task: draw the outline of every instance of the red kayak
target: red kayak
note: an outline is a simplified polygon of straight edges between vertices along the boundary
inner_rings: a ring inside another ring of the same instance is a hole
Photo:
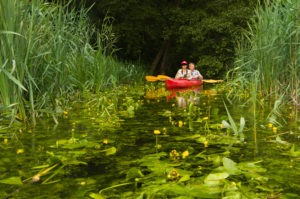
[[[183,88],[189,87],[202,85],[203,83],[202,81],[196,80],[179,79],[167,79],[166,81],[166,85],[168,89]]]

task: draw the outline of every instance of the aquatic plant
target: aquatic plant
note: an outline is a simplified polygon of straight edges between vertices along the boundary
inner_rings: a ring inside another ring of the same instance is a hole
[[[299,57],[298,55],[300,50],[299,45],[300,30],[299,25],[299,13],[300,1],[286,1],[276,0],[274,1],[263,1],[263,3],[258,5],[256,10],[255,15],[249,23],[248,29],[243,35],[244,39],[236,46],[236,53],[237,57],[235,63],[236,67],[228,74],[228,78],[231,80],[229,84],[233,89],[229,93],[230,96],[241,97],[243,92],[250,93],[251,101],[253,105],[254,114],[255,116],[256,105],[262,97],[276,101],[283,94],[285,100],[294,105],[294,109],[298,109],[297,105],[299,104],[300,68]]]
[[[110,18],[104,19],[103,29],[99,31],[90,23],[87,14],[88,10],[83,8],[76,10],[71,1],[67,4],[57,3],[52,3],[42,0],[29,1],[27,0],[2,0],[0,3],[0,42],[1,46],[0,51],[0,93],[1,109],[5,110],[0,116],[10,118],[12,122],[16,119],[23,121],[32,121],[35,125],[37,117],[46,113],[51,115],[57,123],[57,115],[61,113],[62,105],[68,104],[69,97],[73,95],[78,91],[82,92],[86,90],[94,92],[98,92],[109,87],[114,87],[121,83],[127,83],[140,80],[143,76],[141,67],[136,67],[131,63],[122,63],[112,56],[116,36],[111,31]],[[98,43],[94,44],[92,40],[94,36],[98,39]]]
[[[241,128],[238,129],[236,124],[231,115],[224,101],[223,101],[228,117],[230,124],[224,120],[223,119],[222,123],[225,128],[232,129],[235,135],[236,136],[240,136],[240,138],[243,142],[244,138],[243,131],[245,125],[245,121],[244,117],[241,117],[240,119],[240,123],[239,127]]]

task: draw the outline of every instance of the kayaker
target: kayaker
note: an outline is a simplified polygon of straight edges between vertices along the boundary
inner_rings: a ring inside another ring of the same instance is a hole
[[[188,68],[187,70],[187,61],[183,61],[182,60],[181,65],[182,68],[178,70],[177,75],[176,73],[175,79],[191,79],[191,72]]]
[[[195,69],[195,64],[192,62],[189,63],[189,68],[191,73],[191,77],[192,79],[201,80],[203,79],[203,77],[198,70]]]

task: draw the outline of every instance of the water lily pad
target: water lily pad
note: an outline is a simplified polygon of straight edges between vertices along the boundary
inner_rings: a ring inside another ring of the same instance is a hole
[[[118,150],[114,147],[112,147],[110,148],[105,150],[106,155],[109,156],[107,155],[112,155],[116,153],[117,151]]]
[[[221,182],[220,181],[225,179],[230,175],[226,172],[222,172],[224,173],[214,173],[210,174],[206,177],[204,181],[206,183],[204,184],[211,185],[217,185]]]
[[[180,178],[179,182],[184,182],[190,180],[190,175],[184,175],[184,176]]]
[[[91,193],[89,196],[94,199],[104,199],[106,198],[101,195],[102,194]]]
[[[223,166],[225,167],[226,171],[227,172],[232,175],[237,175],[241,173],[241,172],[237,167],[235,162],[228,158],[224,157],[223,160]]]
[[[139,169],[135,167],[132,168],[131,167],[127,173],[126,178],[126,180],[136,179],[134,178],[140,178],[144,176],[140,170],[141,169]]]

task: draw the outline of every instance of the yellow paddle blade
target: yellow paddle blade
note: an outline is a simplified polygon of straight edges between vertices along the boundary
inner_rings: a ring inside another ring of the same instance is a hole
[[[217,83],[225,81],[223,80],[215,80],[210,79],[206,80],[202,80],[203,82],[208,83]]]
[[[157,75],[158,80],[162,81],[166,81],[167,79],[171,79],[171,77],[163,75]]]
[[[150,82],[158,81],[158,78],[154,76],[145,76],[146,80]]]
[[[164,79],[171,79],[171,77],[164,75],[157,75],[157,78]]]

